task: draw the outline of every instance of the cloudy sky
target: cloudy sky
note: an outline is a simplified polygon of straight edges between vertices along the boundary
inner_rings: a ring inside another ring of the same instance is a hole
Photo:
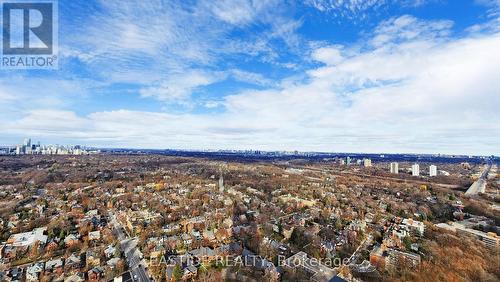
[[[15,145],[28,136],[43,143],[80,144],[104,147],[204,149],[239,149],[362,152],[395,152],[473,154],[500,154],[500,0],[299,0],[190,0],[186,1],[134,0],[69,1],[59,0],[59,70],[0,70],[0,145]]]

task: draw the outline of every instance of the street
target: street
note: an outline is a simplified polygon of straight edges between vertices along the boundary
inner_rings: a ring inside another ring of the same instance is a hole
[[[358,258],[360,254],[360,251],[366,249],[371,243],[373,239],[373,237],[370,233],[360,244],[353,254],[351,256],[348,261],[349,263],[347,264],[354,264]]]
[[[487,178],[492,165],[491,161],[485,168],[480,177],[477,181],[475,181],[465,193],[465,195],[475,195],[479,193],[485,193],[487,181]]]
[[[109,213],[114,230],[120,242],[120,246],[125,255],[126,260],[133,277],[135,281],[146,282],[151,281],[148,274],[144,263],[141,263],[142,258],[142,254],[137,247],[136,239],[131,238],[125,234],[122,227],[112,212]]]

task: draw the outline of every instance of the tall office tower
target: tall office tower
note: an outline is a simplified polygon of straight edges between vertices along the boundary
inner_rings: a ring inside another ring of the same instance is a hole
[[[430,165],[429,168],[429,176],[437,176],[437,166],[433,165]]]
[[[348,157],[346,157],[345,163],[346,165],[350,165],[351,163],[351,159],[348,155]]]
[[[419,165],[417,164],[413,164],[411,168],[412,170],[412,175],[415,176],[419,176]]]
[[[27,138],[25,138],[23,142],[22,150],[22,154],[30,154],[31,152],[31,139]]]
[[[20,155],[21,154],[21,150],[23,148],[19,145],[17,145],[16,148],[16,155]]]
[[[364,167],[370,167],[372,166],[372,162],[371,159],[364,159]]]
[[[399,173],[398,164],[397,162],[391,162],[390,165],[390,172],[393,174],[397,174]]]

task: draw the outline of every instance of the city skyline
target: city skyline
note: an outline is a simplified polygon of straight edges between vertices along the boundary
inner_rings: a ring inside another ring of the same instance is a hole
[[[70,145],[50,144],[43,144],[39,141],[35,142],[32,142],[32,138],[24,138],[23,142],[14,145],[8,146],[0,146],[0,154],[13,155],[83,155],[99,153],[99,151],[92,148],[88,148],[87,146],[75,144]]]
[[[35,138],[38,144],[46,144],[42,146],[78,147],[109,150],[131,150],[138,151],[142,150],[149,151],[149,150],[156,151],[167,151],[171,150],[175,151],[198,152],[264,152],[271,153],[278,152],[292,154],[292,153],[299,154],[338,154],[381,155],[379,156],[388,155],[412,155],[453,157],[453,156],[472,157],[479,157],[484,158],[493,157],[497,157],[497,155],[466,154],[454,153],[444,154],[446,153],[430,153],[426,152],[422,153],[410,152],[374,152],[352,151],[315,151],[285,150],[260,150],[252,148],[251,147],[238,149],[230,148],[215,149],[199,148],[188,149],[182,148],[173,148],[165,147],[149,148],[137,146],[125,147],[100,146],[96,145],[56,142],[41,142],[39,138]],[[18,146],[23,145],[23,142],[18,141],[10,144],[0,144],[0,148],[6,148],[14,149]],[[26,137],[22,140],[31,140],[33,145],[33,138],[29,137]]]
[[[315,0],[281,3],[277,1],[221,1],[217,3],[200,0],[189,4],[173,1],[89,1],[82,3],[59,1],[59,70],[1,70],[0,78],[0,144],[13,144],[26,136],[38,136],[44,143],[81,144],[103,148],[132,148],[206,150],[226,149],[275,151],[391,153],[413,153],[477,155],[500,155],[500,126],[493,121],[498,119],[500,58],[499,7],[497,1],[352,1],[329,1]]]

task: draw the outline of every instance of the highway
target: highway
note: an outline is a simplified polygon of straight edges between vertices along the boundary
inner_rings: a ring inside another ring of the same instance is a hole
[[[475,195],[479,193],[485,193],[487,180],[488,175],[492,165],[491,161],[485,168],[480,177],[477,181],[475,181],[465,193],[465,195],[470,196]]]
[[[145,263],[141,263],[142,254],[137,247],[137,243],[136,239],[131,238],[125,234],[122,227],[112,212],[108,212],[111,219],[111,222],[114,228],[114,231],[118,238],[119,239],[121,248],[125,255],[126,260],[133,277],[134,281],[146,282],[150,282],[149,276],[145,267]]]

